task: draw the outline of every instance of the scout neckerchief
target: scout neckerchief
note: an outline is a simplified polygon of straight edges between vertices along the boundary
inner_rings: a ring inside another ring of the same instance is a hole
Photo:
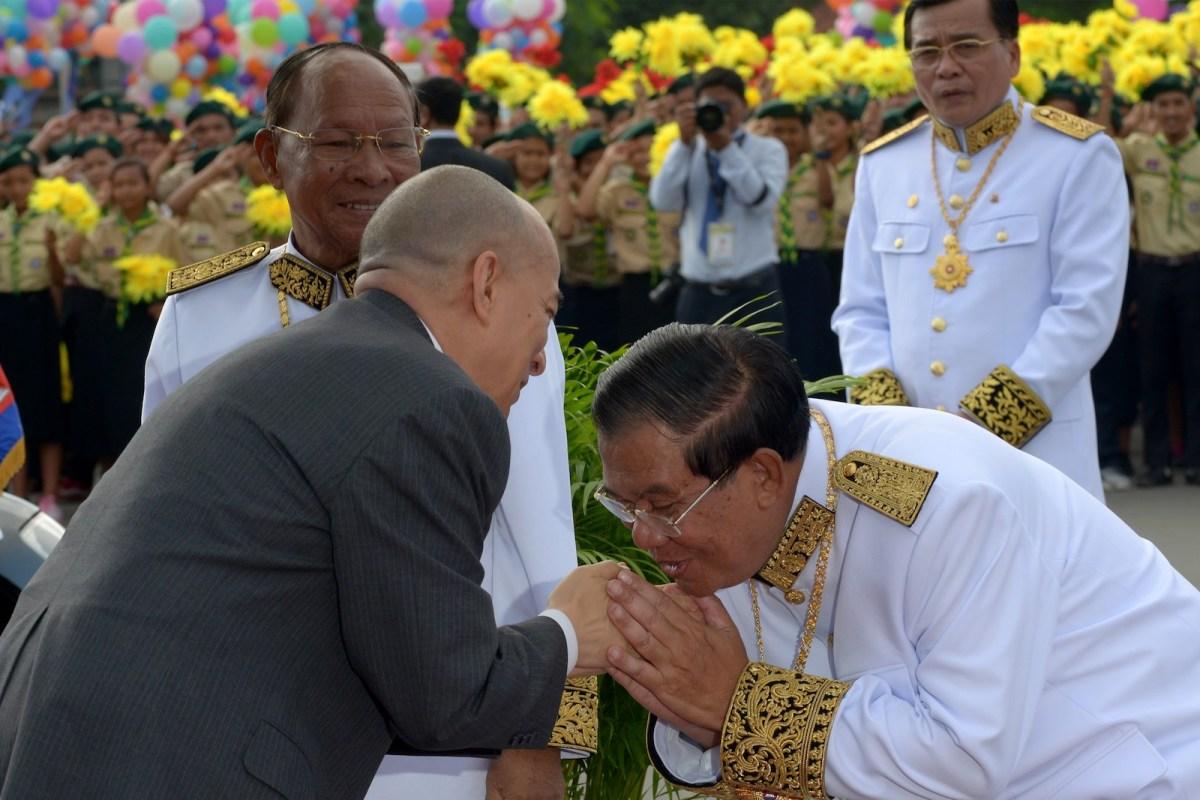
[[[1155,140],[1170,160],[1168,180],[1169,199],[1168,212],[1168,232],[1174,231],[1177,225],[1183,228],[1185,224],[1183,186],[1183,181],[1200,182],[1200,178],[1181,173],[1180,159],[1200,143],[1200,138],[1192,131],[1186,138],[1177,145],[1171,145],[1161,133],[1155,136]]]
[[[517,194],[523,199],[532,204],[537,202],[551,195],[552,191],[552,186],[548,180],[542,182],[527,190],[518,184]]]
[[[631,185],[646,201],[646,232],[650,263],[650,282],[652,286],[657,284],[661,278],[662,258],[662,244],[657,213],[648,198],[649,185],[639,180],[635,177],[631,177]]]
[[[118,258],[123,258],[133,254],[132,249],[133,241],[138,235],[158,222],[158,217],[149,201],[137,219],[130,221],[120,209],[115,211],[116,224],[123,237],[122,249]],[[123,328],[129,314],[129,302],[126,295],[126,280],[124,271],[118,270],[120,284],[116,320],[118,328]]]
[[[24,226],[40,215],[29,206],[24,213],[18,213],[13,205],[12,238],[10,242],[10,274],[12,282],[12,289],[14,294],[20,294],[20,274],[23,257],[21,242],[21,232]]]
[[[780,232],[780,261],[793,263],[798,260],[798,249],[796,241],[795,225],[791,207],[794,199],[801,197],[815,196],[813,192],[796,193],[795,189],[799,179],[810,171],[812,164],[810,156],[805,154],[799,160],[789,175],[777,207],[777,216]]]

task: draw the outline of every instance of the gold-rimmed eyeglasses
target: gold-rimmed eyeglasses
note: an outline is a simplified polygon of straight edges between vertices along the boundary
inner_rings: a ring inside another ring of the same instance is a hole
[[[420,157],[429,131],[421,127],[403,127],[382,129],[371,135],[345,129],[320,129],[305,133],[274,125],[271,130],[295,136],[307,145],[314,158],[324,161],[341,162],[351,160],[360,150],[364,141],[373,141],[384,160],[405,161]]]
[[[624,524],[636,531],[638,525],[643,525],[656,534],[673,539],[683,535],[679,526],[687,515],[700,504],[705,497],[726,477],[734,470],[730,467],[714,480],[680,513],[672,519],[636,507],[620,500],[603,487],[598,488],[593,496],[602,506],[616,517]]]
[[[914,48],[908,52],[909,58],[915,69],[926,70],[932,69],[940,63],[943,54],[947,54],[960,65],[967,64],[977,60],[984,55],[988,46],[1003,41],[1002,36],[988,40],[966,39],[956,41],[944,46],[931,45]]]

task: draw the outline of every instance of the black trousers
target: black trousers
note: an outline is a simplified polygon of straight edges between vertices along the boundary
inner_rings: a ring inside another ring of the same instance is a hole
[[[1144,429],[1146,466],[1153,471],[1171,466],[1171,452],[1168,413],[1168,386],[1172,375],[1173,357],[1177,353],[1183,401],[1184,449],[1182,464],[1187,469],[1200,469],[1200,259],[1178,266],[1155,265],[1142,260],[1137,271],[1137,293],[1142,385],[1142,420]]]
[[[680,291],[676,306],[676,319],[682,323],[712,324],[723,318],[729,323],[735,322],[757,311],[748,322],[753,323],[776,322],[782,329],[785,324],[785,315],[781,301],[776,266],[772,264],[738,281],[727,284],[711,284],[687,281]],[[786,333],[775,337],[780,346],[786,346]]]
[[[59,323],[49,290],[19,293],[0,293],[0,366],[6,372],[18,409],[29,451],[44,443],[62,443],[65,432],[65,414],[62,402]]]
[[[631,344],[649,332],[674,320],[674,306],[669,303],[655,303],[648,298],[653,287],[649,273],[623,275],[620,287],[618,338],[622,344]]]
[[[620,286],[597,288],[584,285],[572,285],[564,282],[561,287],[564,295],[564,301],[556,318],[556,326],[565,332],[573,334],[573,344],[581,346],[592,340],[602,350],[611,352],[622,344],[618,335],[618,316],[621,293]]]
[[[781,262],[777,268],[786,317],[786,342],[789,353],[796,361],[805,379],[810,381],[842,373],[837,338],[829,325],[838,298],[832,291],[830,273],[827,269],[827,255],[819,251],[799,251],[795,260],[788,259]]]
[[[1100,468],[1115,468],[1132,475],[1133,470],[1127,454],[1120,450],[1119,433],[1121,428],[1132,426],[1137,419],[1140,378],[1138,333],[1130,317],[1130,311],[1136,297],[1137,263],[1131,252],[1121,309],[1113,339],[1105,353],[1093,368],[1090,376],[1095,405]]]

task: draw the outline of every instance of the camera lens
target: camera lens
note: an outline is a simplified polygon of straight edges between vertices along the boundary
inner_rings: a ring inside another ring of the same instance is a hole
[[[700,103],[696,109],[696,123],[698,128],[707,133],[715,132],[723,126],[725,119],[725,112],[719,103],[710,100]]]

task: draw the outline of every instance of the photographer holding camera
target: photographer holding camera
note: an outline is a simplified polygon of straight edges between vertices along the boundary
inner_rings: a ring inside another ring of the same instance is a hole
[[[680,287],[676,308],[677,320],[687,323],[711,323],[735,309],[765,295],[777,293],[754,307],[763,308],[777,303],[778,284],[775,269],[778,253],[773,226],[776,206],[788,174],[786,149],[776,140],[749,133],[741,127],[747,112],[743,79],[733,70],[714,67],[696,78],[696,103],[681,102],[674,111],[681,133],[680,140],[672,144],[659,173],[650,184],[649,197],[657,211],[682,213]],[[784,321],[783,309],[777,305],[755,316],[755,321]]]

